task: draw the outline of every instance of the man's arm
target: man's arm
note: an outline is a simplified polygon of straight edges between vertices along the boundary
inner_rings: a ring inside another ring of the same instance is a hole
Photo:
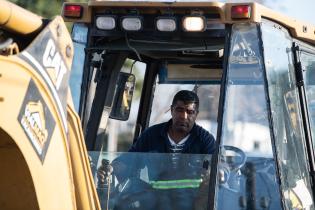
[[[213,154],[215,151],[217,147],[217,145],[215,139],[212,134],[209,133],[210,136],[209,139],[207,146],[208,147],[206,147],[209,154]]]
[[[148,151],[148,142],[149,144],[148,140],[149,142],[148,134],[149,132],[148,131],[144,131],[137,139],[135,143],[132,145],[128,151],[129,152],[144,152]]]
[[[213,154],[217,146],[216,143],[215,139],[212,134],[209,133],[209,132],[202,128],[201,135],[200,135],[203,146],[202,149],[202,153],[207,154]]]

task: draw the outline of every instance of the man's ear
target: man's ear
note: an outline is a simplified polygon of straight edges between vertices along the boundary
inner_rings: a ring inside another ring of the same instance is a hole
[[[170,107],[170,111],[173,118],[173,116],[174,106],[172,104]]]

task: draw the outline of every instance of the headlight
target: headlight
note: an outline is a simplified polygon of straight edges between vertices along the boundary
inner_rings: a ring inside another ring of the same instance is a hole
[[[177,26],[176,28],[176,22],[175,18],[163,17],[158,17],[156,21],[156,26],[159,31],[167,32],[171,32],[176,30]]]
[[[116,21],[114,17],[108,16],[100,16],[96,18],[96,26],[98,29],[107,30],[111,30],[115,28],[116,26]]]
[[[205,18],[202,16],[187,16],[183,18],[183,27],[185,31],[194,32],[200,32],[205,30],[206,26],[205,22]]]
[[[127,31],[140,31],[142,28],[142,18],[140,17],[123,17],[121,23],[123,29]]]

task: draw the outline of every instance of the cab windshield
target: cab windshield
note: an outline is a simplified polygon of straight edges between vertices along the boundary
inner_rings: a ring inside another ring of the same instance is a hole
[[[152,209],[166,209],[173,210],[196,209],[197,206],[200,209],[206,209],[208,202],[209,187],[211,155],[191,154],[177,154],[155,153],[103,153],[99,154],[95,153],[92,155],[94,163],[108,169],[107,180],[105,183],[101,183],[96,180],[97,189],[101,202],[102,209],[114,209],[118,210],[133,209],[141,209],[145,210]],[[109,163],[112,167],[107,167]]]
[[[261,24],[255,23],[227,24],[192,35],[185,32],[173,34],[151,33],[126,33],[91,30],[92,41],[88,44],[81,34],[85,26],[79,24],[75,26],[73,37],[77,39],[78,57],[88,51],[89,56],[78,60],[75,76],[83,77],[80,84],[74,76],[72,92],[80,92],[80,98],[75,100],[82,119],[89,154],[92,159],[92,168],[95,184],[103,209],[124,210],[134,209],[179,210],[233,209],[237,210],[250,209],[310,209],[314,208],[309,172],[298,92],[295,81],[291,48],[293,42],[288,32],[280,27],[274,27],[275,23],[264,19]],[[194,91],[200,98],[199,113],[195,122],[215,137],[217,147],[213,154],[200,154],[127,152],[144,130],[151,126],[171,120],[170,110],[172,98],[180,90]],[[129,84],[128,92],[135,91],[131,104],[118,105],[116,110],[116,102],[124,100],[124,95],[116,96],[119,92],[124,93],[126,86],[120,84],[120,75],[130,75],[135,74],[134,86]],[[118,117],[112,117],[112,110],[129,114]],[[99,175],[100,168],[103,172],[102,178]],[[127,107],[121,112],[122,107]]]

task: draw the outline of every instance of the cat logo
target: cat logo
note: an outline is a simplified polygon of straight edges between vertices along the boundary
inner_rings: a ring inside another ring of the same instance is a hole
[[[37,101],[38,102],[30,102],[26,105],[24,114],[23,115],[21,119],[21,124],[28,137],[29,137],[37,151],[40,155],[42,152],[43,146],[46,141],[48,136],[48,132],[46,128],[45,127],[45,119],[43,106],[41,102]]]
[[[57,50],[56,52],[56,47],[54,41],[51,39],[49,39],[44,53],[43,56],[43,62],[44,68],[45,66],[50,77],[55,84],[57,90],[59,90],[62,80],[64,76],[67,71],[67,69],[64,62],[63,61],[59,52]]]

